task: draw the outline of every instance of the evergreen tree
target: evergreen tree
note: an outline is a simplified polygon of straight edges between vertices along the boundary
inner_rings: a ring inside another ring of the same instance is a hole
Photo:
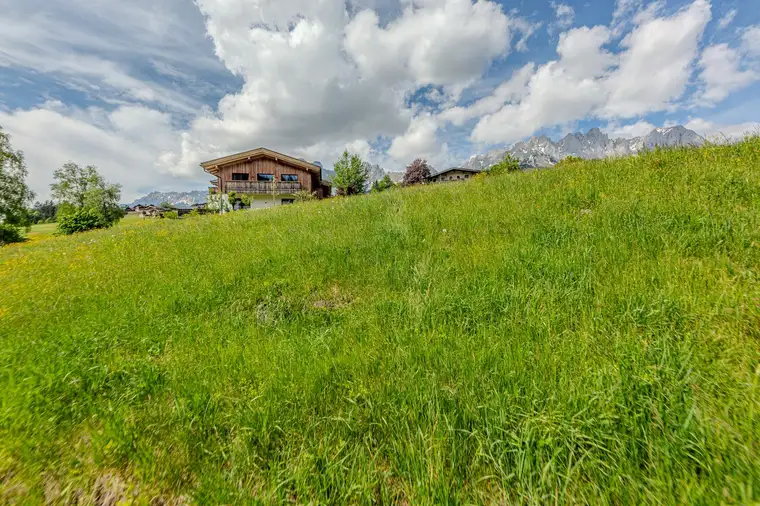
[[[336,174],[333,182],[337,190],[338,195],[351,195],[365,193],[367,182],[369,178],[369,166],[356,154],[351,154],[345,150],[342,156],[334,165],[334,170]]]
[[[391,180],[390,176],[386,174],[383,178],[374,182],[372,186],[372,192],[380,192],[385,191],[395,186],[395,183]]]

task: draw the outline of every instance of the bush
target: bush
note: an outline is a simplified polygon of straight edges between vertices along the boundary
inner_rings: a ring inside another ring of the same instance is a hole
[[[314,200],[316,199],[316,192],[310,192],[306,190],[301,190],[294,193],[294,200],[297,202],[304,202]]]
[[[516,172],[521,170],[519,161],[513,157],[508,153],[503,160],[497,164],[491,167],[488,171],[490,175],[497,175]]]
[[[237,196],[237,198],[240,202],[242,206],[246,207],[250,207],[252,203],[252,196],[248,194],[241,194]]]
[[[169,219],[179,219],[179,215],[178,211],[174,210],[170,211],[168,211],[164,213],[163,212],[163,217]]]
[[[58,217],[58,233],[65,235],[70,235],[75,233],[82,232],[99,228],[104,228],[106,225],[102,220],[99,214],[94,210],[90,208],[77,209]]]
[[[18,227],[5,223],[0,223],[0,246],[11,243],[25,241],[24,237],[22,236]]]

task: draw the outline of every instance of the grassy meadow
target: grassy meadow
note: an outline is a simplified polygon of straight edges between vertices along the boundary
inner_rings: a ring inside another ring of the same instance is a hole
[[[0,248],[0,503],[271,504],[746,504],[760,501],[760,137],[736,145],[661,151],[627,159],[560,164],[558,168],[254,211],[178,220],[147,220],[124,227]]]
[[[28,241],[35,241],[52,237],[57,234],[57,223],[39,223],[41,224],[32,225],[29,231],[24,234]],[[115,227],[121,227],[138,221],[142,218],[136,214],[129,214],[115,224]]]

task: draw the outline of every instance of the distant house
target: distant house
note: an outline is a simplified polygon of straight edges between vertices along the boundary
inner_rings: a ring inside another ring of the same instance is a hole
[[[212,194],[228,195],[233,192],[250,196],[251,208],[260,208],[293,203],[297,192],[304,191],[315,193],[317,198],[328,198],[331,194],[331,184],[322,178],[322,170],[320,166],[286,155],[264,148],[260,148],[244,152],[201,163],[202,168],[217,179],[210,181],[214,185],[209,189]]]
[[[143,218],[152,217],[158,217],[164,212],[169,210],[159,206],[153,205],[146,205],[140,204],[135,206],[134,207],[134,212]]]
[[[466,180],[482,171],[477,169],[473,169],[458,167],[454,167],[436,173],[427,178],[427,182],[433,183],[446,182],[450,182]]]

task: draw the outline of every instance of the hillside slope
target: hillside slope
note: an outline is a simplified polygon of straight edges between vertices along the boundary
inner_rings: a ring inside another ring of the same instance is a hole
[[[560,164],[559,168],[256,211],[181,220],[149,221],[122,228],[0,249],[0,502],[136,497],[142,502],[161,499],[164,504],[260,502],[441,504],[446,503],[749,503],[760,498],[760,139],[735,145],[648,153],[636,158]]]

